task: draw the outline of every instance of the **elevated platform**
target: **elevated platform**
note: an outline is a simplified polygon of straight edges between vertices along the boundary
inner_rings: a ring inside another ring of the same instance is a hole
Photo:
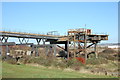
[[[90,34],[86,34],[87,38],[86,37],[87,43],[91,43],[91,42],[95,41],[108,40],[108,36],[110,35],[102,35]],[[85,42],[83,38],[84,38],[84,34],[80,34],[78,35],[77,33],[76,37],[78,37],[78,36],[82,38],[76,39],[74,41],[74,35],[63,36],[59,37],[58,42],[69,41],[67,40],[72,41],[84,43]]]
[[[38,39],[42,38],[47,39],[56,39],[57,41],[58,37],[58,36],[51,35],[47,35],[37,34],[28,33],[16,32],[10,32],[4,31],[0,31],[0,36],[8,37],[12,37],[23,38],[28,38],[37,39],[38,37]]]
[[[21,45],[34,45],[34,47],[36,48],[49,46],[53,45],[51,46],[54,47],[54,50],[56,46],[54,45],[59,44],[64,44],[65,46],[65,48],[60,47],[62,46],[57,46],[60,48],[66,52],[67,52],[67,56],[68,60],[70,56],[72,54],[74,54],[74,57],[79,56],[77,55],[81,53],[81,52],[85,54],[85,59],[87,59],[88,53],[87,54],[87,49],[92,46],[94,46],[94,51],[96,55],[96,59],[98,57],[97,50],[97,45],[100,41],[104,40],[108,40],[108,35],[104,35],[103,33],[103,35],[93,34],[92,33],[91,29],[87,29],[82,28],[78,29],[72,29],[68,30],[68,34],[67,36],[63,36],[49,35],[50,33],[48,35],[36,34],[29,33],[15,32],[0,31],[0,40],[3,44],[0,45],[0,46],[4,45],[8,46],[10,45],[14,45],[14,43],[5,43],[7,42],[9,37],[11,37],[18,38],[20,43],[20,44],[17,45]],[[36,43],[35,46],[33,42],[32,43],[28,42],[29,40],[30,39],[34,39],[37,41],[37,45]],[[48,45],[44,42],[50,42],[50,44]],[[37,50],[36,49],[36,54],[38,54]],[[56,51],[54,51],[54,54],[56,54]],[[40,44],[41,42],[42,40],[42,45]],[[91,43],[89,44],[86,43]],[[22,41],[21,39],[22,37]]]

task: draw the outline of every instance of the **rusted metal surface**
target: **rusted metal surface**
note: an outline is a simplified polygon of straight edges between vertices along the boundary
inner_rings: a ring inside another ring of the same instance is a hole
[[[73,43],[71,44],[69,44],[68,49],[69,47],[68,54],[73,53],[75,58],[76,57],[78,57],[75,55],[81,52],[83,52],[85,54],[85,58],[87,61],[87,54],[88,56],[87,49],[93,45],[94,45],[94,51],[96,55],[96,59],[98,57],[97,52],[97,43],[98,43],[102,40],[108,40],[108,35],[103,35],[105,34],[101,35],[93,34],[92,33],[91,29],[85,29],[83,28],[79,29],[69,29],[68,32],[68,36],[63,36],[69,39],[65,39],[67,40]],[[90,45],[86,44],[88,43],[92,43]],[[82,42],[83,44],[81,47]],[[71,47],[72,45],[72,49]]]
[[[41,36],[45,36],[56,37],[56,35],[47,35],[37,34],[29,33],[17,32],[12,32],[4,31],[0,31],[0,33],[4,34],[4,33],[8,34],[6,33],[11,34],[15,34],[28,35],[32,35]]]
[[[85,59],[87,59],[87,49],[93,45],[94,45],[94,51],[96,55],[96,59],[98,57],[97,52],[97,43],[98,43],[102,40],[108,40],[108,35],[104,35],[104,34],[102,35],[92,34],[92,30],[91,29],[87,29],[82,28],[78,29],[69,29],[68,31],[68,35],[66,36],[62,36],[54,35],[53,36],[51,32],[45,35],[40,34],[26,33],[18,32],[14,32],[0,31],[1,34],[0,35],[1,39],[0,37],[0,42],[3,42],[4,39],[4,42],[8,42],[7,41],[9,37],[14,37],[19,39],[20,43],[21,44],[27,44],[30,38],[31,39],[36,39],[37,43],[37,45],[39,45],[40,47],[40,42],[43,41],[43,44],[41,46],[44,46],[45,44],[45,42],[50,42],[50,44],[65,44],[65,49],[62,50],[65,50],[67,53],[67,58],[68,58],[71,56],[69,55],[73,53],[74,58],[75,57],[79,56],[78,57],[80,56],[76,55],[81,53],[81,52],[85,54]],[[86,44],[88,43],[92,43],[90,45]],[[21,37],[22,39],[21,41],[20,39]],[[58,47],[60,47],[59,45]]]

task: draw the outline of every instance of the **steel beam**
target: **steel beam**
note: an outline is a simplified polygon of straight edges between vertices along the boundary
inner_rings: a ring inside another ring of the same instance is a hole
[[[40,43],[41,39],[36,39],[38,46]]]
[[[32,43],[23,43],[21,44],[15,44],[18,45],[35,45]]]
[[[0,41],[0,46],[7,46],[5,45],[11,46],[16,45],[15,42],[9,42],[1,43]]]
[[[15,32],[16,33],[10,32],[2,32],[2,34],[0,34],[0,36],[7,37],[9,36],[10,37],[22,38],[26,38],[37,39],[49,39],[58,40],[58,37],[54,36],[45,35],[35,34],[21,33]]]

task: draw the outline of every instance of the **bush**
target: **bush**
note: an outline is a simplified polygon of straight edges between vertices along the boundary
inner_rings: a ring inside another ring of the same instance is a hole
[[[2,56],[2,61],[5,61],[6,57],[7,56]]]
[[[62,69],[67,68],[66,63],[63,61],[56,61],[52,63],[52,65],[58,68],[58,67]]]
[[[116,51],[112,49],[106,49],[102,52],[108,54],[116,53]]]
[[[5,61],[11,64],[17,64],[16,60],[14,59],[8,59]]]
[[[47,66],[51,66],[58,67],[62,69],[67,68],[71,68],[75,70],[79,70],[81,66],[85,65],[83,64],[79,61],[75,59],[66,60],[61,58],[60,61],[55,57],[43,57],[39,56],[39,57],[34,58],[36,57],[31,57],[29,60],[28,58],[24,59],[24,63],[35,63],[41,65]]]
[[[34,63],[46,66],[50,66],[55,62],[55,58],[51,57],[44,57],[41,56],[37,57],[32,57],[29,59],[26,58],[25,60],[24,58],[25,62],[30,63]]]
[[[106,58],[104,59],[115,61],[113,60],[118,60],[118,56],[111,55],[109,54],[100,53],[99,56],[101,58]]]
[[[92,59],[88,59],[86,62],[86,64],[94,65],[105,64],[109,62],[104,58],[90,58]]]
[[[76,59],[70,59],[72,60],[68,60],[66,63],[66,66],[75,70],[80,70],[80,66],[81,67],[85,65],[83,64],[79,61]]]
[[[23,63],[24,64],[30,63],[31,59],[31,57],[30,56],[26,56],[22,59],[21,60]]]
[[[111,61],[118,60],[118,55],[115,54],[118,53],[118,52],[112,49],[105,49],[103,52],[99,53],[99,57],[104,58],[108,60],[113,60]]]

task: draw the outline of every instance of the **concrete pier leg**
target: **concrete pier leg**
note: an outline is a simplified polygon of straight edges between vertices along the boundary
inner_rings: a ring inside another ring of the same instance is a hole
[[[2,46],[0,46],[0,56],[2,56]]]
[[[33,54],[34,50],[34,46],[32,44],[31,46],[31,57]]]
[[[86,51],[87,47],[87,42],[86,38],[86,34],[85,32],[84,39],[84,48],[85,60],[87,60],[87,54],[88,56],[87,51],[87,49]]]
[[[69,60],[70,55],[69,48],[69,40],[68,40],[66,45],[67,47],[66,46],[67,53],[67,57]]]
[[[68,43],[66,41],[65,46],[65,51],[68,51],[68,47],[67,49],[68,46]]]
[[[8,58],[9,48],[7,44],[6,46],[6,55],[5,53],[6,57],[7,58]]]
[[[94,49],[96,58],[98,58],[97,46],[97,43],[95,43]]]
[[[54,55],[56,58],[56,44],[52,45],[54,46]]]
[[[48,49],[46,45],[45,50],[46,57],[48,54]]]
[[[35,56],[39,56],[38,51],[38,47],[36,47],[35,52],[36,53]]]

